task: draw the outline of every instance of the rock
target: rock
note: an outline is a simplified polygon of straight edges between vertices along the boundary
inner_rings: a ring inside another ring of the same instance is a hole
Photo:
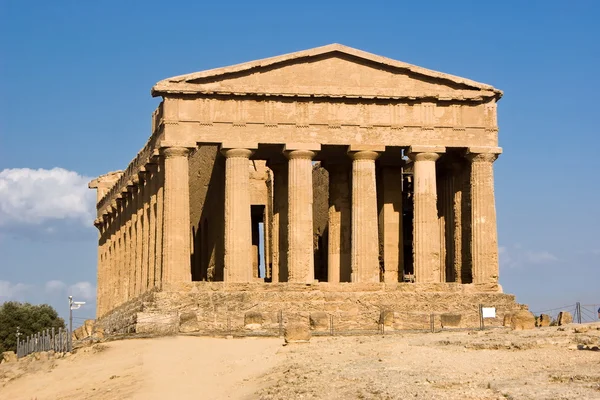
[[[314,330],[327,330],[331,327],[329,325],[330,323],[330,319],[328,314],[324,312],[316,312],[310,314],[309,323],[310,321],[310,328]],[[392,319],[393,321],[393,314]]]
[[[308,342],[311,337],[311,332],[308,324],[299,322],[291,322],[286,325],[284,335],[284,339],[286,343]]]
[[[460,326],[461,318],[461,314],[443,314],[440,316],[442,328],[447,327],[458,327]]]
[[[194,311],[180,314],[180,322],[179,331],[183,333],[195,332],[200,329],[199,324],[197,319],[197,315]]]
[[[549,315],[545,314],[541,314],[538,319],[536,323],[537,326],[540,327],[546,327],[550,326],[551,321],[551,317]]]
[[[574,333],[584,333],[589,331],[590,327],[588,326],[578,326],[573,329]]]
[[[38,353],[39,357],[38,360],[43,361],[48,361],[49,359],[49,355],[47,351],[43,351]]]
[[[511,314],[511,320],[510,325],[514,330],[518,330],[535,329],[535,319],[534,315],[530,312],[525,310],[521,310]]]
[[[94,328],[95,320],[90,320],[86,320],[85,321],[82,327],[82,332],[84,336],[84,338],[91,336],[94,330]]]
[[[510,313],[508,313],[504,315],[503,324],[503,326],[507,327],[511,326],[511,322],[512,314]]]
[[[2,361],[5,362],[14,362],[18,361],[16,354],[12,351],[6,351],[2,353]]]
[[[260,329],[264,321],[262,313],[253,311],[245,313],[244,318],[244,324],[246,329],[257,330],[255,329]]]
[[[572,315],[568,312],[564,311],[561,311],[558,315],[558,325],[560,326],[572,323],[573,321]]]

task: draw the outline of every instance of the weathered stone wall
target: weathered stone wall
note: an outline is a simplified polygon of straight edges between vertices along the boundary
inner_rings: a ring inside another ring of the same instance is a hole
[[[217,282],[193,282],[188,284],[167,285],[162,292],[149,292],[139,299],[125,304],[100,321],[107,334],[132,332],[162,334],[185,333],[212,334],[239,334],[256,333],[275,334],[290,321],[304,321],[315,330],[329,331],[331,320],[335,331],[339,333],[370,330],[377,330],[383,323],[386,330],[430,329],[431,317],[433,313],[435,328],[479,328],[479,305],[496,307],[496,318],[485,320],[486,326],[502,326],[504,315],[525,308],[515,302],[514,296],[498,292],[497,285],[488,284],[476,285],[463,285],[452,283],[424,284],[342,284],[332,285],[325,283],[311,285],[282,283],[267,285],[258,283],[236,284]]]

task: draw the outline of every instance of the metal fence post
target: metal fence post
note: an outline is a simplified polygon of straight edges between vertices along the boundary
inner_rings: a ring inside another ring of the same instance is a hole
[[[279,335],[280,337],[283,336],[283,313],[281,309],[279,312]]]

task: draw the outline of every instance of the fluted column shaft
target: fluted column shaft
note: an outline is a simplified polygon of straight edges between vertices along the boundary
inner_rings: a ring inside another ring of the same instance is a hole
[[[228,282],[250,282],[252,278],[252,259],[251,255],[252,247],[251,213],[250,204],[250,191],[249,158],[253,152],[247,149],[223,149],[222,153],[226,157],[225,166],[225,214],[224,249],[225,253],[224,260],[224,280]]]
[[[189,149],[182,147],[170,147],[161,149],[164,156],[164,198],[163,263],[163,282],[191,282],[190,256],[190,222],[189,199],[189,175],[188,157]]]
[[[163,237],[164,215],[164,160],[161,160],[157,174],[156,191],[156,231],[155,250],[156,254],[155,277],[155,287],[162,287],[163,277]]]
[[[142,271],[143,267],[143,248],[144,244],[143,225],[143,181],[138,180],[135,208],[136,212],[136,224],[135,228],[136,232],[135,265],[135,292],[136,296],[140,295],[143,291],[143,275]]]
[[[149,197],[148,206],[148,224],[149,228],[148,247],[148,287],[151,288],[155,286],[156,278],[155,273],[156,275],[156,198],[157,166],[154,164],[146,166],[149,172],[148,185]]]
[[[352,282],[380,282],[378,216],[376,186],[375,161],[380,154],[373,151],[359,151],[350,154],[353,160],[352,165],[352,233],[351,248]]]
[[[150,245],[149,241],[150,235],[150,182],[149,184],[150,174],[147,172],[143,172],[143,180],[140,178],[140,185],[142,189],[142,232],[143,239],[142,244],[142,285],[141,289],[142,293],[146,292],[149,288],[150,274],[149,261]]]
[[[471,250],[473,283],[498,283],[498,251],[496,217],[494,187],[493,164],[499,154],[491,153],[481,153],[479,154],[469,154],[468,158],[471,162],[471,229]]]
[[[350,171],[349,164],[343,164],[331,164],[326,166],[329,173],[329,200],[328,223],[328,283],[351,282],[351,215],[352,211],[350,203]]]
[[[437,207],[436,180],[436,160],[441,156],[436,153],[422,152],[424,153],[410,153],[414,163],[414,206],[413,229],[413,250],[415,281],[421,283],[440,282],[441,278],[440,269],[440,236]]]
[[[313,198],[312,175],[312,159],[316,153],[308,150],[293,150],[285,152],[289,160],[288,168],[288,282],[314,283],[313,220]]]
[[[280,163],[268,166],[273,170],[273,206],[272,229],[272,257],[273,261],[272,272],[272,282],[286,282],[288,278],[287,259],[288,242],[287,238],[288,204],[288,163]]]

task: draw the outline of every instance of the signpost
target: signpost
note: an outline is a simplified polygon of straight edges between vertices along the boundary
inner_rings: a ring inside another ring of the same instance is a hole
[[[83,304],[84,306],[85,302],[75,301],[73,301],[73,296],[69,296],[69,334],[68,338],[69,346],[69,351],[72,351],[72,333],[73,335],[72,323],[73,317],[72,310],[79,309]]]

